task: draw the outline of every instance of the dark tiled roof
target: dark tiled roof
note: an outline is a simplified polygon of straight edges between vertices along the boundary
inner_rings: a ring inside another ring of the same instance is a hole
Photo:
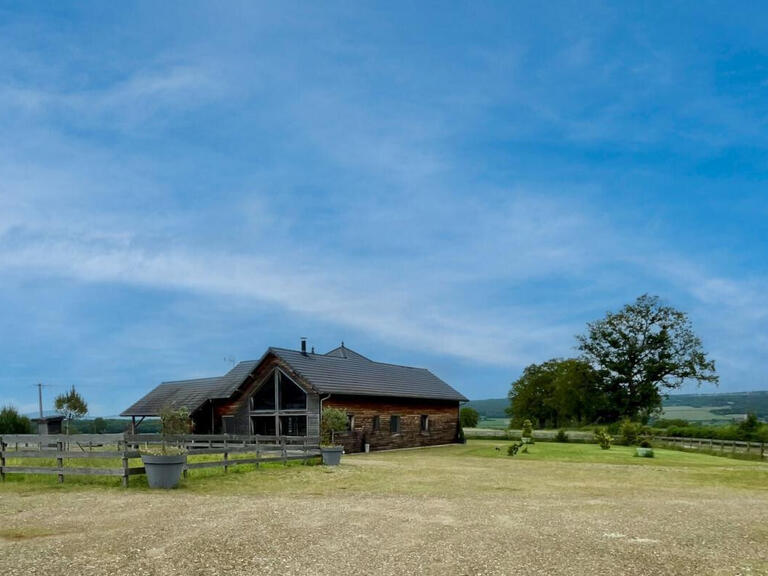
[[[267,353],[272,353],[279,357],[321,394],[334,394],[401,397],[458,401],[468,401],[465,397],[429,371],[424,369],[375,362],[341,345],[327,354],[303,354],[299,351],[270,347]],[[222,377],[164,382],[122,413],[121,416],[157,416],[165,407],[184,408],[193,413],[210,399],[225,399],[231,397],[262,360],[242,361]]]
[[[119,415],[124,416],[158,416],[164,408],[169,407],[176,409],[185,408],[191,413],[201,407],[212,395],[219,388],[222,377],[207,378],[175,381],[162,383],[126,410]]]
[[[337,348],[326,355],[310,354],[305,355],[298,351],[276,348],[269,348],[272,352],[282,359],[296,372],[304,378],[321,394],[337,394],[400,397],[468,401],[465,397],[439,378],[426,369],[374,362],[347,348]]]
[[[191,413],[199,408],[210,399],[226,399],[230,397],[258,364],[258,360],[240,362],[224,376],[198,379],[164,382],[122,413],[121,416],[157,416],[165,407],[185,408]]]

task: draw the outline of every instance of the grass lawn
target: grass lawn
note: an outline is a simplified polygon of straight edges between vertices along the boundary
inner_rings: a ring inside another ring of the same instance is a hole
[[[25,483],[14,477],[0,486],[0,557],[5,557],[4,574],[54,573],[105,574],[253,574],[258,572],[289,574],[613,574],[768,574],[765,546],[768,541],[768,464],[659,449],[653,459],[634,458],[631,448],[616,447],[604,452],[594,445],[537,443],[527,453],[508,458],[505,441],[470,441],[467,445],[345,456],[341,468],[300,465],[234,468],[226,475],[220,470],[194,470],[178,491],[158,492],[139,487],[123,490],[114,479],[73,478],[58,486],[53,476]]]

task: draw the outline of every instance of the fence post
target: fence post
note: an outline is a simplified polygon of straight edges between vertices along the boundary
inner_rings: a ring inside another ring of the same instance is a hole
[[[761,444],[760,454],[761,460],[764,458],[765,448],[765,444],[763,441]]]
[[[6,445],[2,437],[0,435],[0,480],[4,482],[5,480],[5,472],[6,458],[5,453]]]
[[[226,437],[224,440],[224,449],[223,458],[225,463],[224,466],[224,472],[227,473],[228,471],[228,463],[227,465],[228,459],[228,453],[227,449],[228,443]]]
[[[749,454],[750,452],[751,445],[750,441],[747,441],[747,445],[746,454]]]
[[[306,465],[308,460],[308,440],[306,436],[305,435],[303,445],[304,443],[304,449],[303,447],[304,455],[303,464]]]
[[[256,452],[257,458],[256,467],[258,468],[260,464],[261,456],[260,448],[259,437],[260,436],[256,435]]]
[[[128,447],[127,442],[123,441],[122,443],[118,439],[118,450],[122,444],[122,465],[123,470],[122,483],[123,488],[127,488],[129,484],[129,465],[127,455],[127,451]]]
[[[283,435],[280,440],[282,459],[283,457],[283,462],[284,466],[287,465],[287,454],[286,443],[286,439]]]
[[[56,444],[57,448],[57,459],[56,457],[57,464],[57,468],[60,470],[57,476],[58,480],[58,483],[63,483],[64,479],[63,466],[63,459],[61,456],[61,452],[63,452],[64,446],[64,441],[58,440]]]
[[[735,441],[732,441],[731,443],[732,449],[731,451],[733,455],[734,453],[735,455],[736,445]]]

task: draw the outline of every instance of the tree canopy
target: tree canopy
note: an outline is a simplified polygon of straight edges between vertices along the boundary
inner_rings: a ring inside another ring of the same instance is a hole
[[[691,323],[686,314],[662,303],[658,297],[645,294],[615,313],[608,313],[603,319],[588,324],[587,333],[578,337],[579,347],[584,359],[599,371],[611,405],[624,417],[646,420],[661,407],[663,390],[678,388],[686,381],[718,383],[714,361],[707,358],[700,339],[694,334]]]
[[[678,388],[687,381],[718,383],[714,361],[707,358],[686,314],[661,303],[658,297],[645,294],[616,312],[609,313],[602,319],[588,324],[586,333],[578,337],[578,348],[582,354],[580,358],[550,360],[540,364],[530,364],[510,389],[508,414],[517,425],[526,418],[534,420],[541,427],[559,427],[567,424],[613,422],[626,418],[645,421],[661,408],[662,396],[665,390]]]
[[[69,391],[56,397],[54,404],[55,410],[64,416],[68,422],[76,418],[81,418],[88,413],[88,408],[87,404],[80,394],[76,391],[73,385]]]
[[[525,419],[530,419],[536,422],[538,427],[557,427],[569,424],[583,424],[606,419],[608,407],[601,385],[599,375],[588,362],[578,359],[552,359],[541,364],[532,364],[525,369],[523,375],[513,384],[509,394],[510,405],[508,412],[514,424],[519,424]]]
[[[0,434],[28,434],[33,432],[33,427],[30,419],[22,415],[12,406],[3,406],[0,410]]]
[[[473,408],[469,406],[461,407],[460,414],[460,420],[462,428],[476,428],[479,420],[479,415],[478,411]]]

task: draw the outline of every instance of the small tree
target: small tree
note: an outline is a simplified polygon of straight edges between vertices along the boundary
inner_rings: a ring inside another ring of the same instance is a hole
[[[594,431],[594,436],[601,449],[605,450],[610,449],[613,439],[608,433],[606,429],[601,427]]]
[[[20,414],[13,406],[8,405],[0,409],[0,434],[28,434],[33,432],[32,424],[29,418]]]
[[[526,419],[523,423],[522,427],[521,436],[523,438],[528,438],[530,442],[532,440],[533,432],[533,428],[531,420]]]
[[[346,430],[347,424],[347,415],[343,410],[332,408],[324,408],[322,414],[321,425],[322,443],[325,445],[333,445],[335,440],[335,433]]]
[[[71,421],[76,418],[81,418],[87,414],[88,410],[87,404],[80,394],[76,391],[73,385],[69,391],[56,397],[54,405],[56,411],[65,417],[67,424],[67,433],[69,433],[69,425]]]
[[[462,408],[461,407],[460,416],[461,426],[469,428],[476,428],[479,420],[479,413],[472,407],[467,406]]]

